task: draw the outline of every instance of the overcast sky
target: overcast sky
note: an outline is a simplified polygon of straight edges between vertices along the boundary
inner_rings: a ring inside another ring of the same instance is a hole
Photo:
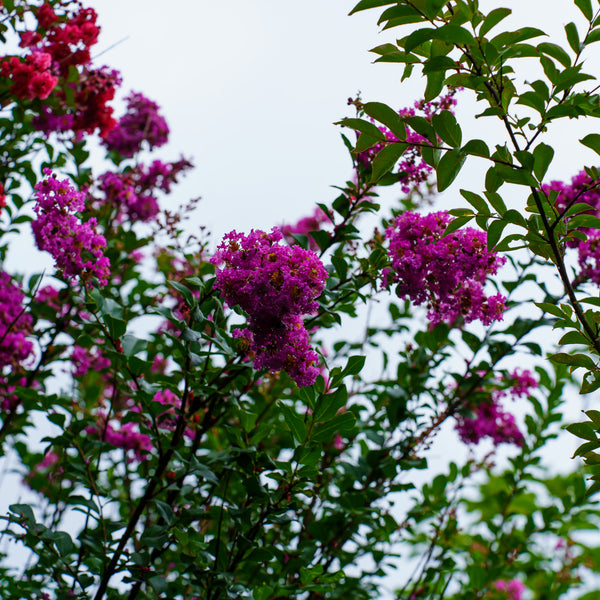
[[[123,74],[122,96],[129,90],[141,91],[161,105],[172,129],[171,144],[156,154],[175,159],[180,153],[193,157],[196,167],[172,202],[188,196],[203,196],[196,223],[208,226],[217,238],[230,229],[268,228],[284,220],[296,219],[312,211],[315,202],[327,202],[336,197],[331,185],[341,185],[351,175],[350,161],[334,122],[352,113],[345,101],[361,90],[363,99],[383,101],[397,108],[410,105],[422,95],[424,82],[418,79],[400,83],[400,65],[371,64],[375,56],[367,50],[400,36],[399,30],[380,32],[377,23],[380,8],[347,17],[355,2],[347,0],[305,0],[301,3],[282,0],[181,0],[167,4],[160,0],[129,0],[122,2],[98,0],[94,3],[103,29],[96,62],[117,67]],[[529,0],[525,2],[482,0],[481,7],[510,6],[515,11],[514,28],[525,22],[558,33],[570,19],[581,23],[577,9],[563,0]],[[564,147],[564,131],[572,135],[573,122],[557,128],[557,151],[565,156],[552,168],[558,178],[579,170],[583,154]],[[479,187],[483,169],[472,160],[455,186],[446,195],[446,202],[455,203],[459,187]],[[466,134],[498,142],[496,125],[491,118],[467,124]],[[472,114],[474,102],[466,92],[459,100],[458,116]]]

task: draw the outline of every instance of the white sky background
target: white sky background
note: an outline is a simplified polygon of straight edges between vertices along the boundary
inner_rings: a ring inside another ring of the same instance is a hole
[[[195,166],[167,201],[173,207],[191,197],[204,198],[190,224],[191,233],[205,225],[213,234],[213,244],[230,230],[268,229],[283,222],[293,222],[312,212],[316,202],[330,203],[339,193],[330,185],[342,185],[351,175],[351,162],[334,122],[353,113],[346,100],[360,91],[364,101],[382,101],[396,108],[409,106],[423,95],[424,81],[417,78],[401,83],[402,65],[372,64],[375,56],[367,50],[400,36],[401,29],[380,33],[377,23],[381,8],[347,17],[355,2],[351,0],[177,0],[167,3],[162,0],[98,0],[88,3],[98,11],[102,32],[95,54],[103,53],[95,62],[119,69],[123,77],[120,99],[131,90],[142,92],[160,105],[172,131],[169,145],[154,152],[152,157],[173,160],[182,155],[193,158]],[[584,22],[577,9],[566,0],[481,0],[482,10],[508,5],[517,15],[506,22],[514,29],[525,24],[538,27],[559,34],[568,21]],[[553,128],[546,142],[554,146],[557,158],[551,167],[550,178],[569,178],[585,164],[595,164],[594,154],[576,143],[576,139],[597,129],[597,123],[568,121]],[[486,166],[470,158],[456,183],[440,199],[445,208],[464,204],[457,191],[462,187],[480,192]],[[478,137],[493,143],[504,142],[504,134],[492,118],[475,121],[467,119],[462,140]],[[567,465],[577,442],[571,437],[564,439],[552,459]],[[458,118],[472,116],[475,106],[469,91],[459,95]],[[522,206],[521,190],[514,188],[515,198],[505,197],[507,204]],[[12,268],[38,270],[39,262],[21,267],[14,258]],[[383,192],[388,204],[401,192],[394,189]],[[600,54],[600,42],[590,52]],[[563,35],[552,40],[567,44]],[[439,451],[447,457],[448,447]]]

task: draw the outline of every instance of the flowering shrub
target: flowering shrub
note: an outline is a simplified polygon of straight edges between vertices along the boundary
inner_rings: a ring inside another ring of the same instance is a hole
[[[582,73],[589,46],[599,39],[600,16],[589,0],[576,0],[577,20],[566,25],[567,48],[554,41],[530,42],[544,33],[530,26],[511,31],[501,22],[511,11],[498,6],[488,13],[468,0],[360,1],[353,12],[382,6],[381,29],[410,28],[374,50],[379,62],[404,63],[404,79],[416,70],[426,83],[424,99],[400,111],[379,102],[350,101],[357,114],[340,122],[353,167],[345,184],[298,222],[267,231],[229,232],[215,248],[204,228],[188,228],[196,200],[176,208],[169,196],[191,161],[139,157],[165,145],[170,130],[159,106],[138,92],[125,93],[126,113],[116,121],[110,104],[122,80],[119,73],[90,60],[101,29],[96,11],[71,0],[1,1],[0,38],[12,50],[0,59],[0,395],[0,598],[106,600],[381,598],[394,586],[397,599],[474,600],[595,599],[600,562],[592,539],[600,523],[600,412],[586,406],[584,422],[567,424],[564,407],[575,402],[573,384],[585,395],[600,389],[598,296],[589,293],[598,282],[598,169],[588,166],[568,184],[548,178],[554,150],[542,141],[553,120],[598,115],[596,77]],[[480,117],[499,119],[507,140],[462,139],[467,101],[458,110],[455,89],[485,105]],[[31,225],[37,250],[51,254],[55,267],[36,273],[37,260],[14,256],[13,238]],[[475,157],[487,170],[482,193],[451,188],[464,163]],[[583,439],[572,468],[557,471],[548,444],[560,435],[559,453],[571,434]],[[438,190],[455,204],[449,211],[424,209]],[[396,184],[401,198],[379,203],[380,187]],[[111,170],[97,174],[91,151],[112,162]],[[600,155],[600,136],[591,132],[580,142]],[[566,330],[555,345],[549,325]],[[527,79],[521,78],[521,58],[527,58]]]

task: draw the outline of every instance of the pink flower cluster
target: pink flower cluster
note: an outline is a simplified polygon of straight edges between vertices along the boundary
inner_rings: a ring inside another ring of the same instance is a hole
[[[32,318],[26,311],[23,303],[24,295],[18,285],[12,282],[11,278],[6,272],[0,271],[0,371],[7,366],[15,367],[22,364],[33,354],[33,344],[27,338],[32,328]]]
[[[506,259],[486,249],[486,233],[470,228],[465,228],[441,237],[453,217],[444,212],[439,212],[422,215],[409,211],[400,215],[386,231],[386,239],[390,241],[388,253],[391,260],[391,269],[384,270],[384,282],[386,286],[397,283],[396,292],[400,298],[408,298],[416,304],[427,304],[428,316],[433,326],[442,321],[452,324],[461,316],[467,323],[478,319],[486,326],[493,321],[502,319],[506,299],[500,294],[488,297],[484,295],[483,288],[487,277],[496,273],[499,267],[503,265]]]
[[[494,582],[494,586],[498,591],[505,592],[506,596],[506,600],[522,600],[523,596],[523,593],[526,589],[525,585],[517,579],[510,580],[498,580]]]
[[[429,140],[407,127],[406,132],[406,141],[409,145],[398,164],[398,173],[403,192],[407,194],[414,188],[418,187],[420,183],[425,182],[433,171],[432,167],[425,163],[421,156],[421,148],[423,144],[430,145]],[[421,112],[423,117],[429,120],[437,113],[443,110],[451,110],[456,103],[454,96],[457,90],[451,89],[446,96],[441,96],[437,101],[427,102],[423,100],[415,102],[414,108],[404,108],[399,110],[398,114],[405,117],[417,116],[417,111]],[[358,160],[365,166],[369,166],[379,152],[387,143],[380,142],[357,155]],[[400,140],[390,130],[383,126],[379,128],[388,142],[395,142]]]
[[[497,382],[498,387],[504,382],[509,382],[506,388],[497,387],[491,392],[489,400],[469,407],[474,417],[469,417],[461,415],[457,417],[456,428],[460,438],[465,444],[478,444],[480,440],[486,437],[491,438],[494,444],[508,443],[521,446],[523,442],[523,436],[516,423],[513,415],[502,409],[501,400],[508,395],[514,400],[529,395],[532,389],[537,387],[538,383],[529,370],[516,369],[506,377]]]
[[[169,130],[166,120],[158,113],[159,105],[139,93],[132,92],[127,98],[127,111],[119,120],[115,128],[111,130],[105,138],[104,143],[109,151],[115,151],[125,157],[132,157],[141,150],[142,144],[146,142],[150,150],[163,145],[168,142]]]
[[[191,168],[191,162],[183,158],[178,161],[167,163],[157,160],[153,161],[149,166],[138,164],[133,169],[122,172],[107,172],[99,177],[99,188],[104,193],[106,201],[114,205],[120,212],[122,219],[125,215],[132,221],[149,222],[160,212],[156,194],[158,190],[169,194],[172,184],[176,183],[179,174]]]
[[[600,217],[600,181],[594,180],[583,170],[572,177],[571,182],[553,181],[543,187],[544,192],[548,195],[552,192],[557,192],[556,207],[560,212],[577,203],[585,203],[591,206],[588,214]],[[570,237],[567,242],[567,246],[578,250],[578,262],[581,269],[577,277],[577,282],[580,283],[588,280],[600,286],[600,229],[579,228],[580,232],[585,233],[587,239],[583,240],[578,237]]]
[[[121,424],[117,430],[110,420],[107,424],[106,421],[106,415],[99,414],[99,422],[94,426],[90,426],[86,427],[85,432],[89,435],[95,437],[101,437],[101,439],[116,447],[128,451],[133,451],[136,460],[141,461],[147,459],[153,448],[151,440],[149,436],[140,432],[137,424],[132,422]]]
[[[75,213],[80,212],[84,209],[85,193],[76,191],[67,180],[58,180],[48,168],[43,171],[49,177],[35,185],[36,205],[34,209],[38,217],[31,224],[38,248],[43,251],[47,251],[53,256],[57,268],[61,270],[66,278],[70,280],[78,277],[87,282],[92,276],[97,277],[101,285],[107,284],[108,280],[110,263],[103,253],[106,243],[105,237],[96,232],[97,219],[93,218],[85,222],[81,222]]]
[[[327,272],[315,253],[296,246],[291,247],[280,245],[283,236],[280,230],[274,228],[271,233],[254,230],[247,236],[233,231],[225,236],[211,262],[217,266],[217,277],[215,285],[229,306],[238,305],[249,314],[248,329],[236,335],[249,339],[251,353],[255,353],[254,364],[257,369],[267,368],[273,371],[285,370],[299,386],[311,385],[319,374],[318,355],[310,347],[309,336],[301,316],[314,313],[318,307],[316,299],[324,289]]]
[[[20,98],[31,100],[35,98],[44,99],[48,97],[58,82],[58,78],[53,75],[50,70],[52,63],[52,56],[46,52],[34,51],[22,60],[16,56],[4,58],[0,64],[0,75],[11,79],[10,93]]]
[[[18,378],[14,384],[9,384],[6,378],[0,377],[0,411],[11,412],[15,410],[20,405],[20,398],[15,394],[16,386],[25,386],[27,382],[25,377]]]
[[[81,8],[75,13],[68,15],[67,22],[61,25],[60,19],[50,4],[46,2],[37,9],[38,28],[34,31],[26,31],[21,34],[21,47],[32,47],[36,46],[51,55],[54,65],[64,79],[68,76],[70,66],[76,66],[88,64],[91,60],[90,47],[97,43],[100,29],[96,24],[97,14],[93,8]]]

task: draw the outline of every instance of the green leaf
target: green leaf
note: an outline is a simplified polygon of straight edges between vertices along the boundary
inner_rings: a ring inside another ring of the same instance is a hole
[[[385,175],[390,172],[408,147],[407,143],[389,143],[380,150],[374,159],[372,165],[372,171],[371,182],[374,183],[381,179]]]
[[[494,220],[490,225],[487,232],[487,247],[488,251],[492,251],[497,245],[507,224],[505,221],[499,220]]]
[[[458,175],[464,163],[466,156],[461,150],[455,149],[447,152],[443,155],[438,164],[436,169],[437,179],[437,188],[439,192],[441,192],[449,187]]]
[[[505,18],[513,12],[507,8],[498,8],[493,10],[485,17],[479,30],[479,36],[482,37]]]
[[[396,0],[362,0],[350,11],[349,16],[357,12],[377,7],[384,6],[392,4],[396,4]]]
[[[491,214],[489,208],[484,198],[475,193],[471,192],[467,190],[461,189],[460,193],[467,201],[478,213],[487,215]]]
[[[537,45],[537,49],[541,52],[559,61],[563,66],[567,67],[571,67],[571,59],[568,53],[560,46],[556,44],[548,42],[544,42]]]
[[[489,158],[490,154],[489,148],[485,142],[481,140],[477,139],[472,139],[467,142],[462,148],[461,150],[466,154],[487,158]]]
[[[362,119],[354,118],[346,118],[339,122],[335,123],[344,127],[348,127],[382,141],[386,139],[384,134],[377,126],[370,122]]]
[[[574,0],[575,5],[579,8],[587,20],[591,21],[593,17],[593,12],[591,0]]]
[[[444,232],[442,236],[443,237],[450,234],[459,229],[471,221],[475,217],[472,215],[470,216],[458,217],[454,219],[449,223]]]
[[[554,156],[554,151],[552,147],[542,143],[541,143],[533,149],[534,165],[534,173],[538,180],[542,180]]]
[[[572,344],[583,345],[588,345],[588,340],[583,334],[578,331],[573,330],[568,332],[562,336],[558,343],[560,345],[568,345]]]
[[[579,140],[581,143],[591,149],[595,152],[600,155],[600,134],[596,134],[592,133]]]
[[[572,21],[565,26],[565,30],[568,42],[570,46],[576,54],[580,52],[581,48],[581,44],[576,26]]]
[[[370,102],[363,105],[365,113],[371,117],[389,128],[399,140],[404,141],[406,138],[406,127],[402,119],[398,113],[390,107],[385,104],[377,102]]]
[[[449,110],[444,110],[439,113],[432,116],[432,124],[435,129],[438,136],[446,143],[455,148],[461,146],[462,135],[461,129],[454,115]]]
[[[298,442],[303,443],[306,439],[307,430],[303,419],[289,406],[281,401],[278,401],[277,403],[291,432]]]
[[[311,437],[312,440],[317,441],[332,441],[335,435],[336,434],[350,431],[354,426],[356,419],[353,413],[349,412],[343,412],[329,421],[314,428]]]
[[[364,366],[366,356],[358,355],[348,357],[348,361],[341,374],[342,377],[349,375],[358,375],[361,371]]]
[[[434,128],[428,120],[422,117],[415,116],[413,117],[405,117],[404,121],[408,125],[417,133],[424,137],[433,144],[436,144],[437,140],[437,136]]]
[[[590,424],[585,422],[581,423],[574,423],[566,426],[565,429],[577,437],[590,441],[597,441],[597,436],[594,430]]]

